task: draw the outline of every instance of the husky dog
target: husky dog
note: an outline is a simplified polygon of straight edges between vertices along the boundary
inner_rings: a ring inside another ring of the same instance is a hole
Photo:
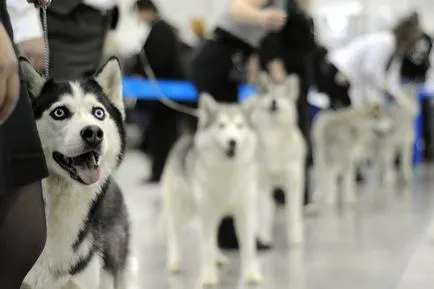
[[[217,233],[219,224],[222,218],[227,215],[234,215],[240,244],[241,259],[244,278],[249,283],[258,283],[262,278],[257,261],[257,257],[255,237],[256,187],[257,168],[255,159],[257,142],[256,135],[250,123],[250,116],[254,106],[254,100],[239,105],[235,104],[219,104],[209,94],[201,94],[199,102],[199,123],[197,133],[193,136],[185,136],[176,143],[168,159],[162,178],[162,186],[164,202],[164,214],[166,223],[168,242],[168,269],[175,273],[180,271],[180,237],[183,227],[194,213],[198,214],[201,226],[201,286],[216,285],[218,281],[217,265],[219,252],[217,246]]]
[[[356,202],[355,185],[355,171],[357,164],[364,153],[364,149],[368,142],[372,140],[374,129],[387,129],[389,123],[387,118],[381,118],[380,107],[377,105],[366,105],[362,107],[350,107],[341,109],[337,111],[325,111],[320,113],[315,120],[312,132],[312,138],[314,153],[316,188],[323,188],[323,193],[326,203],[333,204],[337,202],[337,191],[339,180],[342,177],[342,189],[345,195],[345,202]]]
[[[27,60],[21,58],[20,62],[31,98],[34,114],[50,173],[50,176],[43,181],[43,188],[46,207],[47,227],[47,240],[45,249],[35,265],[26,278],[24,284],[31,289],[52,289],[65,288],[88,289],[126,289],[127,262],[129,254],[129,225],[126,207],[121,192],[111,176],[122,160],[125,144],[123,122],[125,115],[121,91],[121,74],[119,62],[116,58],[110,58],[92,79],[81,81],[63,81],[47,80],[37,72]]]
[[[391,129],[386,133],[378,133],[373,142],[373,148],[374,155],[373,159],[379,171],[380,181],[386,184],[395,179],[395,172],[394,165],[396,156],[400,155],[401,159],[400,166],[400,172],[405,182],[408,183],[412,180],[412,165],[413,147],[415,140],[414,122],[419,112],[419,106],[413,86],[404,88],[392,95],[392,102],[383,109],[382,113],[391,120]]]
[[[256,108],[253,115],[253,123],[258,136],[259,186],[260,191],[258,195],[259,205],[258,237],[261,244],[266,247],[271,246],[274,221],[275,204],[271,193],[276,189],[281,189],[285,192],[288,201],[286,208],[288,241],[293,244],[304,243],[303,206],[305,183],[305,165],[307,150],[305,140],[298,126],[297,103],[299,95],[299,81],[296,75],[289,76],[285,83],[278,85],[271,84],[266,74],[262,74],[260,88]]]

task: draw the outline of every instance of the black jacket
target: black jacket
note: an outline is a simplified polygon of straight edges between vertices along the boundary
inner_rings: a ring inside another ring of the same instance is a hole
[[[181,44],[174,28],[169,24],[163,20],[157,20],[152,26],[152,28],[141,53],[145,53],[147,59],[156,77],[160,79],[184,79],[184,74],[181,56]],[[140,57],[136,55],[132,71],[130,73],[146,76],[144,72],[143,65]]]
[[[401,69],[401,75],[404,80],[416,82],[425,82],[426,74],[431,65],[430,60],[430,56],[433,46],[433,42],[432,38],[428,34],[424,34],[418,42],[408,51],[404,57]]]
[[[288,20],[285,26],[280,32],[270,33],[263,39],[259,51],[262,66],[266,68],[266,63],[274,59],[279,58],[284,61],[286,68],[289,72],[296,71],[305,68],[307,57],[314,47],[315,45],[314,27],[312,18],[305,13],[302,9],[292,5],[288,5]]]

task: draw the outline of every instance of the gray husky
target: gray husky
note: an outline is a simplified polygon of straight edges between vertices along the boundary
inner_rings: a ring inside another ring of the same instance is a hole
[[[199,123],[197,133],[193,136],[185,136],[178,141],[171,152],[162,177],[163,203],[163,214],[167,229],[168,247],[168,257],[167,266],[171,272],[176,273],[181,270],[181,248],[180,239],[182,230],[187,221],[194,215],[198,214],[201,226],[201,285],[216,285],[218,281],[217,264],[220,260],[217,244],[217,234],[218,226],[222,218],[227,215],[234,215],[237,232],[239,237],[242,267],[245,280],[250,283],[258,283],[262,278],[257,260],[255,239],[256,187],[257,168],[256,163],[256,135],[251,125],[250,118],[254,105],[254,100],[241,104],[218,104],[208,93],[200,96],[199,107]]]
[[[380,182],[386,184],[396,179],[395,170],[395,158],[398,154],[401,158],[400,169],[401,176],[406,183],[410,182],[412,178],[412,167],[413,147],[415,140],[414,122],[419,112],[419,104],[416,94],[418,88],[411,85],[409,87],[403,88],[393,94],[393,101],[382,109],[382,114],[391,120],[391,129],[384,133],[378,133],[373,142],[373,159],[379,171]]]
[[[356,201],[355,186],[355,173],[356,167],[363,156],[365,152],[365,148],[372,139],[374,134],[374,130],[387,129],[389,123],[387,118],[383,118],[378,105],[366,105],[362,107],[350,107],[341,109],[337,111],[325,111],[320,113],[315,120],[312,132],[312,140],[314,155],[316,188],[318,191],[321,187],[326,203],[333,204],[337,202],[337,193],[339,180],[342,178],[342,190],[345,195],[344,198],[345,202],[352,202]]]
[[[259,202],[259,223],[258,227],[259,239],[264,246],[271,246],[274,221],[275,204],[271,193],[278,188],[283,190],[288,200],[286,207],[286,220],[288,240],[291,244],[300,244],[304,242],[303,199],[305,180],[305,163],[307,151],[305,140],[298,126],[297,102],[299,95],[299,81],[297,75],[292,75],[282,84],[272,84],[267,75],[262,73],[259,93],[256,107],[253,117],[254,126],[258,134],[259,190],[258,198]]]
[[[27,60],[21,58],[20,62],[31,98],[34,114],[50,173],[50,176],[43,181],[43,185],[47,222],[47,240],[45,249],[35,265],[24,281],[25,288],[38,289],[57,289],[61,288],[88,289],[126,289],[129,248],[129,225],[126,207],[120,189],[113,180],[112,175],[120,163],[125,147],[123,122],[125,115],[121,89],[121,70],[117,58],[110,58],[96,74],[94,78],[82,81],[62,81],[48,80],[39,74]]]

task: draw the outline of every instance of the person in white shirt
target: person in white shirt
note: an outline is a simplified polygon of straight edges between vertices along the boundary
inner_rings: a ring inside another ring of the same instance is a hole
[[[402,57],[407,51],[420,37],[422,32],[417,14],[413,14],[401,20],[392,30],[379,32],[361,36],[352,41],[347,45],[329,53],[328,58],[329,62],[336,68],[338,72],[335,77],[335,83],[340,84],[349,83],[350,87],[349,93],[352,105],[356,106],[366,103],[383,103],[385,95],[384,90],[391,92],[398,87],[399,78],[392,74],[397,73],[396,69],[392,69],[392,67],[399,67]],[[397,65],[390,65],[393,63]]]
[[[35,66],[38,70],[43,71],[45,64],[45,47],[42,27],[39,14],[39,10],[33,6],[29,5],[26,1],[20,0],[7,0],[7,9],[8,9],[14,33],[14,41],[18,47],[20,54],[28,58]]]

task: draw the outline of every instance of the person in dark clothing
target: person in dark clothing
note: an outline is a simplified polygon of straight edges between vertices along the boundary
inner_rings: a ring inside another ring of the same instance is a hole
[[[422,37],[412,46],[404,56],[400,72],[402,81],[405,83],[419,86],[423,86],[426,80],[427,74],[431,66],[430,60],[433,47],[433,40],[427,33],[423,33]],[[426,161],[434,159],[434,154],[430,148],[433,147],[434,133],[433,121],[431,116],[432,112],[432,100],[424,100],[422,104],[423,139],[425,144],[425,148],[427,148],[424,153]]]
[[[310,69],[312,58],[311,57],[315,47],[315,38],[313,28],[313,20],[308,14],[299,7],[297,1],[287,1],[286,9],[288,16],[288,20],[281,31],[270,33],[264,38],[260,46],[259,52],[261,67],[269,72],[273,78],[282,78],[281,75],[290,74],[295,74],[299,76],[300,82],[300,94],[298,102],[299,126],[309,146],[311,119],[311,111],[307,99],[310,82]],[[310,200],[308,181],[306,177],[306,182],[305,203],[308,204]],[[280,203],[284,203],[283,192],[275,192],[276,199]],[[276,73],[276,71],[284,69],[286,73]],[[306,172],[308,171],[309,161],[306,164]],[[277,81],[283,81],[283,79],[274,79]]]
[[[112,25],[112,21],[114,5],[113,1],[109,0],[105,1],[88,1],[85,3],[81,0],[68,0],[66,1],[54,1],[47,10],[48,33],[50,56],[50,76],[57,79],[79,79],[91,77],[99,67],[101,63],[102,53],[106,38],[107,33]],[[93,6],[89,5],[94,2]]]
[[[1,72],[0,79],[2,90],[0,94],[0,289],[19,289],[25,277],[39,257],[45,245],[46,237],[46,225],[44,203],[42,193],[41,180],[49,175],[33,115],[28,92],[17,63],[17,48],[12,46],[13,37],[12,28],[6,6],[6,1],[2,0],[0,4],[0,66]],[[28,1],[38,6],[47,2],[45,1]]]
[[[141,18],[151,25],[151,30],[141,53],[145,54],[147,60],[155,75],[158,79],[169,80],[180,80],[184,78],[183,64],[181,57],[181,44],[174,28],[160,17],[158,10],[154,3],[149,0],[138,0],[137,5]],[[149,125],[145,135],[145,141],[149,143],[149,148],[152,159],[151,177],[146,181],[153,182],[159,182],[162,173],[164,168],[165,162],[171,148],[178,136],[177,124],[178,116],[177,112],[157,101],[152,103],[139,101],[138,105],[138,109],[144,109],[151,110],[151,116]],[[137,55],[137,65],[135,69],[136,74],[140,74],[145,76],[143,58]]]
[[[330,103],[329,108],[335,110],[342,108],[351,106],[350,91],[350,83],[344,79],[341,79],[339,70],[332,63],[327,60],[328,53],[327,49],[318,44],[317,44],[312,54],[312,73],[311,84],[315,87],[318,92],[326,94],[329,98]]]

